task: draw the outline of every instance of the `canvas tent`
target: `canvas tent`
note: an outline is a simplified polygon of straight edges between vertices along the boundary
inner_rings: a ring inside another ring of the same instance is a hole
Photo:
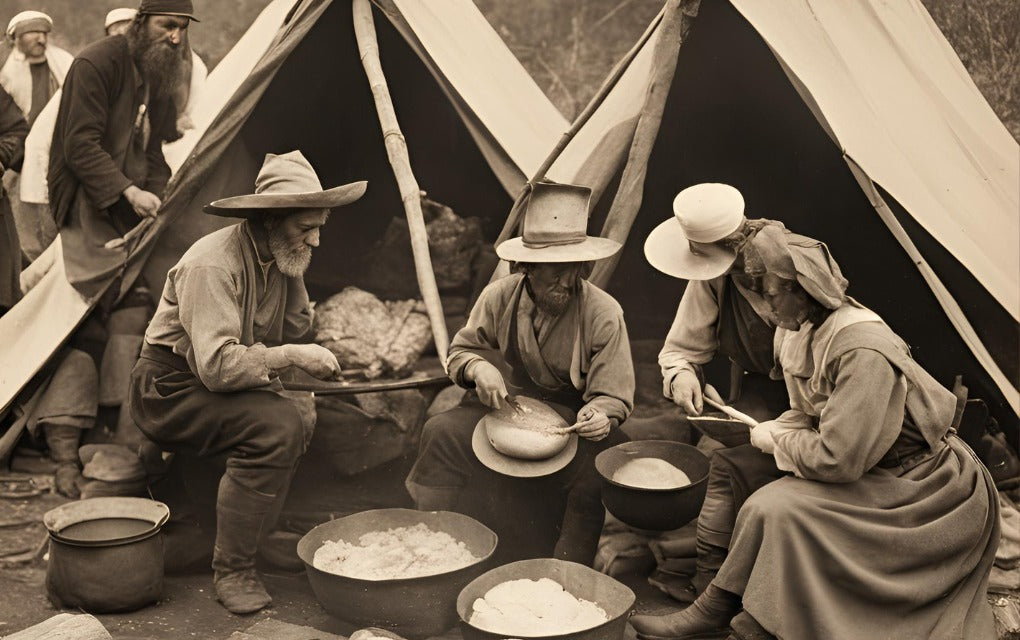
[[[196,238],[233,222],[201,213],[202,205],[219,198],[250,192],[265,154],[300,149],[316,169],[324,187],[365,179],[370,183],[365,198],[335,214],[325,228],[306,280],[314,299],[333,293],[347,283],[347,273],[361,265],[393,218],[403,216],[401,201],[387,156],[379,121],[354,37],[351,2],[343,0],[274,0],[209,76],[209,86],[195,112],[196,129],[165,151],[174,173],[157,222],[125,256],[128,272],[141,271],[158,296],[167,271]],[[481,217],[490,238],[496,234],[517,192],[568,125],[469,0],[446,0],[436,3],[413,0],[376,0],[374,13],[381,60],[418,183],[433,198],[453,208],[459,215]],[[43,288],[35,290],[0,321],[0,334],[19,337],[0,344],[0,406],[4,408],[89,309],[57,273],[50,273]],[[59,312],[53,314],[47,299],[63,300]]]
[[[544,175],[556,180],[588,183],[601,195],[589,227],[626,243],[618,261],[598,266],[594,275],[623,305],[632,337],[664,337],[685,284],[654,271],[643,258],[642,245],[650,230],[671,215],[671,200],[680,189],[700,181],[732,183],[744,193],[748,216],[779,219],[796,231],[826,241],[852,284],[849,293],[881,314],[911,345],[916,358],[947,386],[959,372],[972,395],[984,398],[1015,439],[1018,407],[1018,342],[1020,154],[1016,143],[994,114],[919,1],[886,2],[879,0],[669,0],[641,43],[614,73],[618,80]],[[501,236],[514,234],[517,220],[510,217]]]

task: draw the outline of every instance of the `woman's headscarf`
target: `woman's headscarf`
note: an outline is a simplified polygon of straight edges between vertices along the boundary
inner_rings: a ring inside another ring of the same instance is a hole
[[[788,232],[780,227],[766,225],[752,238],[744,249],[745,271],[751,275],[759,276],[769,273],[790,280],[795,280],[816,300],[828,309],[836,309],[845,302],[848,281],[844,278],[838,265],[829,252],[825,244],[811,238]]]

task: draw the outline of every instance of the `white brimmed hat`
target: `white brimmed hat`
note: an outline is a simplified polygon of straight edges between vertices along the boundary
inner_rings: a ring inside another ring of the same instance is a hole
[[[644,244],[645,259],[657,270],[674,277],[689,280],[708,280],[724,274],[729,270],[736,258],[736,252],[712,244],[739,229],[744,220],[744,200],[737,188],[721,183],[700,183],[682,190],[673,201],[674,216],[657,226],[649,235]],[[690,241],[700,244],[692,248]]]
[[[262,167],[255,181],[255,193],[216,200],[203,208],[207,214],[229,217],[245,217],[257,212],[276,209],[311,208],[332,208],[352,203],[360,198],[366,192],[367,182],[360,181],[324,190],[312,166],[299,150],[280,155],[267,154]]]
[[[105,19],[104,29],[109,28],[110,26],[119,22],[134,20],[137,14],[137,9],[131,8],[115,8],[108,13]]]
[[[496,253],[501,259],[514,262],[551,263],[593,261],[609,257],[619,251],[622,245],[618,242],[607,238],[587,236],[586,232],[591,189],[582,186],[544,182],[536,182],[533,187],[525,213],[522,228],[522,236],[507,240],[496,247]]]

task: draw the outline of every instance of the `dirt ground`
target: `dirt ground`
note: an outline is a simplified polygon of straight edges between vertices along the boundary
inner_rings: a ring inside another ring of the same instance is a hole
[[[267,588],[274,599],[272,607],[252,615],[240,616],[230,614],[215,601],[210,573],[164,577],[163,597],[155,604],[130,613],[96,616],[113,637],[119,640],[174,640],[183,638],[226,639],[235,631],[243,631],[264,620],[271,619],[348,637],[357,627],[329,616],[318,604],[304,574],[263,573]],[[0,637],[27,628],[62,612],[47,599],[45,586],[46,566],[44,559],[20,562],[11,560],[20,549],[29,554],[47,534],[40,520],[46,511],[66,502],[64,498],[49,493],[21,500],[0,499]],[[646,584],[644,576],[632,575],[624,578],[639,597],[638,609],[644,612],[664,611],[672,607],[671,600]],[[37,477],[40,483],[45,485],[46,477]],[[454,629],[449,638],[460,637]]]

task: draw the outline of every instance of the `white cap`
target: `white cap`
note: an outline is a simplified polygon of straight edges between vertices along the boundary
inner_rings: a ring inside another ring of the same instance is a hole
[[[105,20],[104,29],[109,27],[113,24],[124,21],[133,20],[137,14],[137,9],[131,8],[117,8],[110,11],[107,15]]]
[[[726,237],[740,228],[744,219],[744,200],[737,188],[721,183],[702,183],[683,189],[673,200],[673,216],[657,226],[646,239],[644,249],[646,259],[656,269],[671,276],[688,280],[708,280],[722,275],[730,269],[736,258],[736,252],[711,243]],[[691,241],[700,243],[697,248],[690,246]]]
[[[738,229],[743,219],[745,203],[743,197],[737,189],[729,185],[720,183],[702,183],[685,188],[673,200],[673,212],[688,240],[703,243],[708,243],[720,240]]]
[[[19,24],[33,21],[39,23],[39,26],[47,26],[52,27],[53,23],[52,19],[46,14],[38,11],[28,10],[16,14],[10,21],[6,30],[6,36],[13,37]],[[47,27],[46,31],[50,31]]]

